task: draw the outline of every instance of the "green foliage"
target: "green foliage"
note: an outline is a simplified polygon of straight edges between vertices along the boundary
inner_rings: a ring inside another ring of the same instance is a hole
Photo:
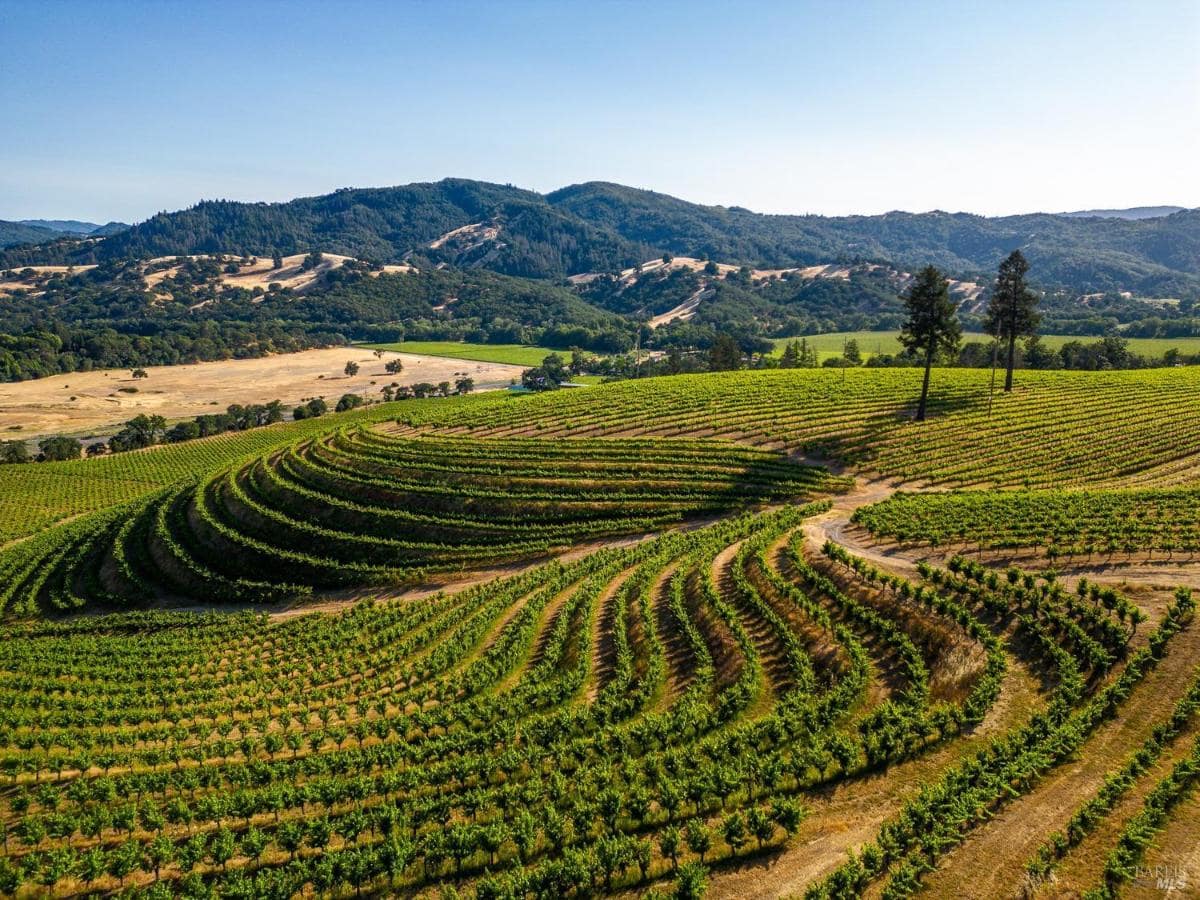
[[[367,431],[333,432],[191,483],[180,484],[125,509],[78,520],[69,528],[17,546],[9,558],[0,553],[0,569],[9,573],[0,601],[22,612],[143,602],[157,595],[243,603],[307,595],[315,588],[414,582],[433,573],[502,564],[544,555],[555,549],[606,536],[651,531],[747,503],[796,496],[835,484],[820,470],[794,465],[775,455],[716,442],[564,440],[549,448],[531,440],[390,439]],[[655,486],[638,492],[635,477]]]
[[[80,458],[82,454],[82,444],[77,439],[63,436],[45,438],[39,442],[39,459],[52,462],[59,461],[75,460]]]
[[[569,378],[570,374],[562,357],[557,354],[548,354],[542,361],[541,365],[528,370],[522,373],[522,384],[531,391],[547,391],[556,390]]]

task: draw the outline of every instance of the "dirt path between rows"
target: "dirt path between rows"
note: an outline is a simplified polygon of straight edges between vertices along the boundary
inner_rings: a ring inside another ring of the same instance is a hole
[[[1025,720],[1040,703],[1040,680],[1020,661],[1012,657],[1000,695],[981,728],[964,740],[960,738],[916,760],[898,765],[883,773],[835,785],[805,800],[811,814],[787,849],[727,871],[713,872],[710,896],[722,900],[800,895],[807,885],[825,876],[844,860],[846,853],[872,840],[882,826],[920,787],[980,745],[985,736],[999,734]],[[989,822],[982,832],[949,856],[930,884],[931,896],[1006,896],[1019,878],[1014,874],[1047,831],[1071,814],[1110,768],[1143,739],[1151,717],[1138,715],[1136,721],[1119,718],[1093,738],[1092,748],[1103,752],[1089,760],[1077,760],[999,816],[1008,829]],[[827,539],[897,575],[915,579],[918,561],[938,555],[932,548],[908,549],[874,540],[850,521],[856,509],[884,501],[898,490],[938,490],[885,479],[859,477],[848,492],[833,497],[831,509],[805,521],[802,528],[807,550],[818,555]],[[1186,584],[1200,586],[1200,566],[1187,568],[1158,562],[1118,567],[1089,566],[1070,573],[1147,588]],[[1193,669],[1200,650],[1186,633],[1180,636],[1174,659],[1148,680],[1173,702],[1173,688]],[[997,893],[962,875],[978,873]],[[1039,826],[1026,829],[1021,823],[1034,819]],[[1157,703],[1147,695],[1142,706]],[[1152,690],[1143,685],[1142,696]]]
[[[901,810],[903,804],[946,769],[979,748],[987,740],[1026,721],[1041,704],[1039,679],[1020,661],[1012,657],[998,697],[980,727],[967,737],[954,739],[913,760],[894,765],[885,771],[837,782],[802,798],[809,815],[801,826],[795,839],[781,852],[751,860],[733,870],[713,872],[709,897],[724,900],[775,898],[802,894],[807,885],[829,874],[844,860],[846,853],[874,839],[881,825]]]
[[[1168,717],[1174,705],[1193,680],[1200,651],[1200,629],[1192,625],[1173,638],[1166,656],[1135,688],[1114,719],[1099,727],[1075,754],[1045,775],[1031,790],[1013,800],[969,835],[963,844],[946,854],[924,884],[930,897],[960,897],[973,890],[986,897],[1020,897],[1024,880],[1024,865],[1042,841],[1065,826],[1073,812],[1097,792],[1106,774],[1122,766],[1130,753],[1143,743],[1153,726]]]

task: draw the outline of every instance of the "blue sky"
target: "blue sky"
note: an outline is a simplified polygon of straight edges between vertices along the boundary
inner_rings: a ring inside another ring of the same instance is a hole
[[[788,2],[696,3],[539,2],[319,3],[0,0],[0,110],[0,218],[63,217],[136,220],[206,198],[281,200],[347,186],[377,186],[463,175],[544,190],[586,180],[612,180],[708,203],[735,204],[766,212],[866,213],[940,208],[989,214],[1167,203],[1200,206],[1200,2],[1194,0],[1123,2]]]

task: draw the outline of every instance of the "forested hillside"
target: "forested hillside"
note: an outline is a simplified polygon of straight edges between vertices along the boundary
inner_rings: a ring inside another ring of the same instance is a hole
[[[60,234],[56,230],[42,226],[10,221],[0,221],[0,247],[24,244],[37,244],[55,239]]]
[[[13,281],[0,283],[6,316],[0,329],[0,382],[95,368],[155,365],[250,356],[346,343],[351,340],[454,339],[502,343],[547,342],[560,347],[580,346],[604,351],[623,350],[632,344],[631,325],[589,304],[566,287],[482,271],[428,269],[390,274],[350,260],[334,268],[328,260],[316,263],[306,287],[295,291],[280,281],[251,289],[222,281],[251,263],[230,257],[196,257],[174,264],[108,263],[72,272],[13,273]],[[293,267],[279,270],[282,279]]]
[[[931,212],[839,217],[763,215],[742,208],[701,206],[658,193],[604,183],[575,185],[543,195],[513,187],[449,178],[437,183],[373,189],[346,189],[327,195],[274,204],[206,201],[186,210],[159,215],[101,241],[60,239],[40,246],[12,248],[0,254],[1,266],[139,259],[187,253],[296,253],[315,249],[383,262],[430,261],[530,277],[558,278],[585,272],[613,272],[666,252],[759,267],[790,267],[834,262],[875,261],[910,270],[930,262],[964,278],[992,272],[999,259],[1018,247],[1027,255],[1042,287],[1081,294],[1126,291],[1144,297],[1195,297],[1200,294],[1200,210],[1139,219],[1042,214],[990,218],[962,213]]]

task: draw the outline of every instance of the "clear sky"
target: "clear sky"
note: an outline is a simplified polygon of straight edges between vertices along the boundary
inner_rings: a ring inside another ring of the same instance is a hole
[[[280,200],[351,186],[376,186],[463,176],[546,190],[587,180],[610,180],[707,203],[739,205],[766,212],[869,213],[940,208],[993,214],[1158,204],[1200,205],[1200,0],[1041,2],[651,2],[300,2],[0,0],[0,218],[139,219],[203,199]]]

